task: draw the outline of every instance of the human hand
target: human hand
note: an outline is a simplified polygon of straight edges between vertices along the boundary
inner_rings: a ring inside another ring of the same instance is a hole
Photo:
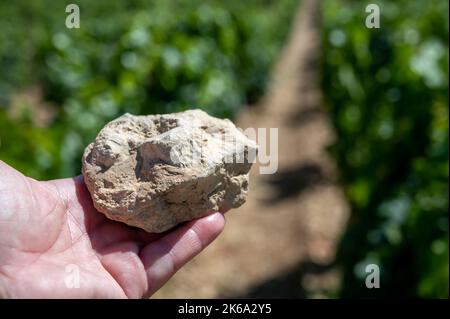
[[[81,177],[41,182],[26,177],[0,160],[0,297],[25,298],[138,298],[150,296],[158,289],[181,267],[201,251],[218,236],[224,226],[224,218],[220,212],[188,223],[164,234],[153,234],[108,219],[93,207],[90,195]],[[69,280],[69,276],[79,276],[79,287]]]

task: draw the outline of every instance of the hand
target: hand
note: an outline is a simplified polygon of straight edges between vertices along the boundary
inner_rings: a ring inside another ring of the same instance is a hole
[[[152,234],[108,219],[93,207],[90,195],[85,186],[81,176],[75,178],[40,182],[27,177],[0,161],[0,297],[25,298],[139,298],[149,296],[162,286],[177,270],[196,255],[217,237],[224,227],[224,218],[220,212],[188,223],[164,234]]]

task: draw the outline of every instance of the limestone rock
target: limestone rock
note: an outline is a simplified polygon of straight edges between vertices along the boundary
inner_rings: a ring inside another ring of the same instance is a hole
[[[107,124],[100,132],[92,144],[87,146],[82,159],[84,180],[90,192],[95,208],[111,219],[144,229],[149,232],[163,232],[182,222],[201,217],[220,209],[236,208],[245,202],[248,189],[249,177],[248,173],[256,156],[257,145],[237,129],[231,121],[214,118],[199,110],[191,110],[179,113],[160,115],[137,116],[126,114]]]

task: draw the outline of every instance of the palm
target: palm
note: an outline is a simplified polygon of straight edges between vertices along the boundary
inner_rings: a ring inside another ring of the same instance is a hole
[[[106,298],[141,297],[151,294],[167,281],[176,270],[199,252],[219,234],[223,227],[223,217],[218,214],[192,222],[166,234],[149,234],[142,230],[109,220],[94,209],[89,194],[80,178],[40,182],[27,178],[0,161],[0,295],[16,297],[48,297],[65,298],[78,297],[91,298],[95,297]]]

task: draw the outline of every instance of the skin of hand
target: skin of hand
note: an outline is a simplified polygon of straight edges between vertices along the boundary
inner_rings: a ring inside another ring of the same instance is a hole
[[[47,181],[37,181],[25,176],[0,160],[0,297],[7,298],[138,298],[149,297],[157,290],[181,267],[201,251],[217,237],[223,229],[225,221],[222,213],[214,213],[202,218],[189,222],[162,234],[152,234],[140,229],[107,219],[104,215],[94,209],[90,195],[81,176],[75,178]]]

